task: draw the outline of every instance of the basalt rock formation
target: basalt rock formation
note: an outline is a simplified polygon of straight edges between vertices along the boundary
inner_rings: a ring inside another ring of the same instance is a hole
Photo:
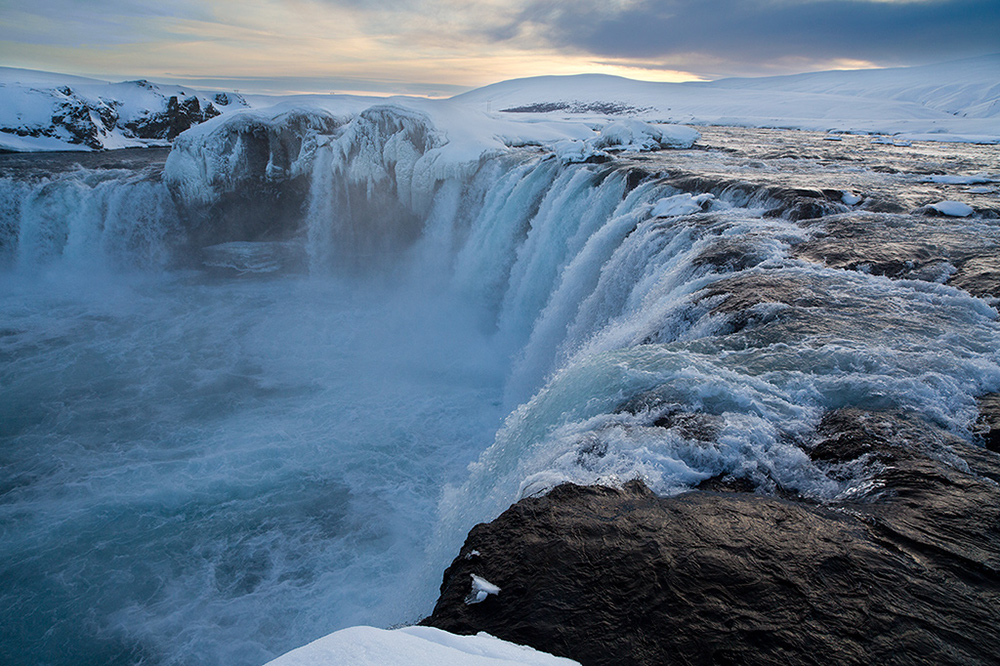
[[[812,441],[802,444],[816,464],[834,478],[849,469],[855,478],[860,467],[865,482],[834,502],[818,503],[784,488],[781,497],[757,494],[741,479],[709,479],[699,490],[672,497],[657,497],[638,480],[619,488],[561,485],[545,496],[524,498],[491,523],[476,526],[445,575],[438,604],[424,624],[463,634],[483,632],[581,661],[586,666],[629,664],[996,664],[1000,628],[1000,457],[900,411],[871,412],[852,408],[827,413]],[[474,574],[501,588],[479,603],[467,604]]]

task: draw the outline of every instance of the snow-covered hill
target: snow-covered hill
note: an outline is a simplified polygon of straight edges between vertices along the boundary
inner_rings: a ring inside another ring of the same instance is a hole
[[[808,93],[912,103],[951,115],[972,118],[1000,118],[1000,54],[920,67],[820,72],[787,76],[744,79],[726,79],[713,82],[712,87],[736,90],[764,90],[787,93]]]
[[[189,128],[211,118],[249,108],[274,110],[268,117],[294,107],[319,109],[350,117],[371,106],[391,104],[429,115],[437,129],[446,134],[450,152],[469,152],[470,159],[486,149],[564,138],[583,139],[591,129],[629,118],[657,124],[727,125],[895,135],[898,139],[1000,143],[1000,54],[924,67],[822,72],[788,76],[681,83],[652,83],[605,75],[550,76],[511,80],[494,84],[445,100],[399,97],[378,99],[336,95],[244,98],[234,93],[208,93],[145,81],[114,83],[72,76],[0,67],[0,150],[26,151],[107,149],[166,143]]]
[[[143,80],[114,83],[74,76],[11,68],[0,68],[0,150],[27,151],[52,150],[92,150],[133,147],[167,142],[188,128],[208,119],[247,105],[243,98],[233,93],[203,93],[176,86],[156,84]]]
[[[797,128],[801,129],[906,135],[913,140],[1000,142],[1000,54],[921,67],[823,72],[777,77],[720,80],[712,82],[667,83],[644,82],[604,75],[551,76],[512,80],[488,86],[454,97],[454,101],[478,108],[524,118],[534,116],[577,118],[589,116],[628,115],[654,122]]]

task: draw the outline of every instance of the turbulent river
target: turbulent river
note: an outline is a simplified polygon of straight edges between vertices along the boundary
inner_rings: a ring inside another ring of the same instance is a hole
[[[0,158],[0,663],[253,665],[346,625],[411,623],[431,611],[443,570],[474,523],[492,519],[517,499],[566,481],[617,484],[639,476],[659,494],[677,493],[710,479],[742,479],[765,493],[794,493],[820,501],[874,492],[863,468],[822,467],[803,452],[824,411],[845,406],[910,410],[973,442],[979,396],[1000,390],[998,159],[995,147],[937,144],[895,146],[852,135],[835,142],[803,132],[706,128],[696,147],[569,165],[531,146],[481,160],[476,168],[435,183],[425,203],[398,178],[364,175],[364,156],[318,147],[307,175],[271,197],[285,203],[252,213],[233,201],[264,195],[249,189],[193,213],[161,150]],[[939,216],[926,205],[957,198],[975,209],[966,217]]]

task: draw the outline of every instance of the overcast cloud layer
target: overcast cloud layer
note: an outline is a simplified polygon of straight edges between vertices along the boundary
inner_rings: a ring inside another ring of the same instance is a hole
[[[600,72],[657,80],[679,80],[740,75],[776,74],[830,68],[919,64],[1000,52],[1000,3],[996,0],[523,0],[380,0],[129,0],[0,0],[0,64],[86,75],[243,82],[244,88],[283,92],[345,90],[447,95],[463,88],[521,76]]]
[[[877,2],[858,0],[819,0],[812,2],[761,0],[639,0],[608,9],[608,3],[591,0],[533,0],[512,23],[498,30],[497,38],[513,38],[523,34],[542,35],[560,47],[603,56],[689,64],[689,70],[702,74],[756,73],[808,60],[867,61],[882,64],[921,64],[1000,51],[1000,3],[996,0],[963,0],[911,2]],[[704,55],[700,64],[694,54]]]

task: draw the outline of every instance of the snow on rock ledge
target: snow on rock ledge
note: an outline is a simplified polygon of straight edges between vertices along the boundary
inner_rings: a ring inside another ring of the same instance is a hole
[[[460,636],[429,627],[409,627],[393,630],[386,630],[363,626],[357,626],[341,630],[288,653],[270,662],[265,666],[383,666],[390,664],[417,666],[578,666],[578,661],[557,657],[480,633],[474,636]]]
[[[312,164],[318,145],[338,132],[345,121],[319,109],[295,109],[272,114],[246,111],[226,118],[215,119],[189,130],[178,137],[165,165],[164,178],[194,246],[199,247],[237,241],[284,240],[297,233],[302,224],[308,194]]]
[[[186,132],[177,138],[166,164],[164,177],[171,190],[187,205],[208,204],[216,200],[223,194],[244,188],[252,182],[271,183],[292,179],[309,173],[319,137],[333,135],[345,121],[319,109],[296,109],[275,114],[248,111],[223,119],[214,120]]]
[[[692,128],[678,125],[662,125],[656,126],[634,119],[626,119],[610,123],[601,130],[600,136],[589,141],[593,148],[604,150],[618,150],[632,152],[642,152],[666,148],[690,148],[700,137],[700,133]]]
[[[929,205],[928,208],[934,210],[943,215],[951,217],[966,217],[972,215],[974,209],[967,204],[957,201],[946,200]]]
[[[551,149],[563,163],[583,162],[602,156],[608,160],[607,152],[648,152],[668,148],[679,149],[690,148],[702,135],[696,130],[687,126],[675,125],[654,125],[634,119],[626,119],[609,123],[600,130],[599,135],[585,140],[562,140],[551,145]]]

